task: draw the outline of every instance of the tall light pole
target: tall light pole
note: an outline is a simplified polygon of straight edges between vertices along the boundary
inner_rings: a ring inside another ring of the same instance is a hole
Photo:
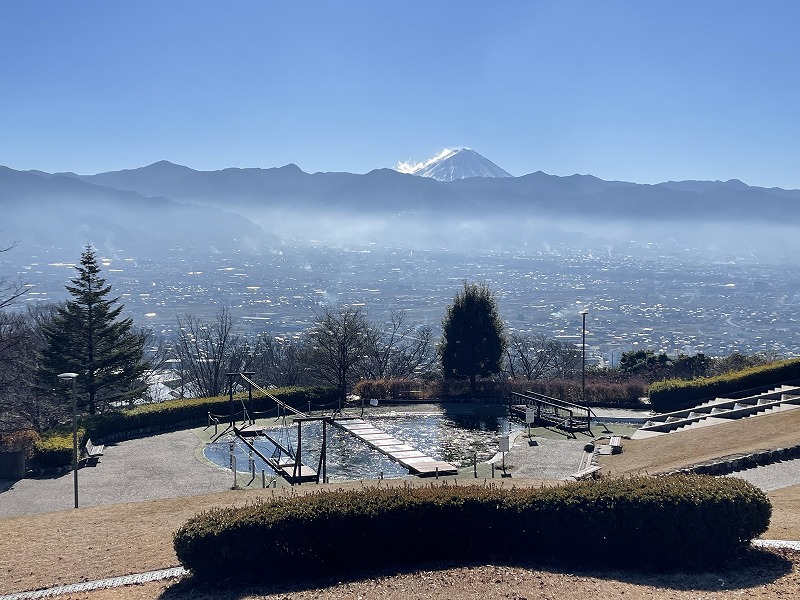
[[[73,471],[74,493],[74,508],[78,509],[78,452],[77,429],[77,404],[76,385],[77,373],[68,372],[57,375],[60,380],[72,380],[72,398],[73,412],[72,416],[73,430]]]
[[[586,316],[588,313],[588,309],[583,309],[580,313],[582,316],[582,400],[585,401],[585,385],[586,363]]]

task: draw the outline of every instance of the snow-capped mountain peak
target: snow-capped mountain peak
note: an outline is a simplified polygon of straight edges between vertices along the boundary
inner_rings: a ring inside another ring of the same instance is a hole
[[[418,163],[412,162],[400,162],[396,167],[397,171],[431,178],[441,181],[450,181],[472,177],[513,177],[509,173],[471,149],[467,148],[449,149],[445,148],[442,152],[427,161]]]

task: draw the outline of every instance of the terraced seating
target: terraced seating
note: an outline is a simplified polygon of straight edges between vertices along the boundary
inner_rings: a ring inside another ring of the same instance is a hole
[[[699,426],[714,424],[727,420],[758,416],[772,412],[800,407],[800,387],[790,386],[782,386],[767,392],[749,397],[736,399],[717,398],[715,401],[703,404],[693,408],[654,416],[631,437],[635,439],[677,432]]]

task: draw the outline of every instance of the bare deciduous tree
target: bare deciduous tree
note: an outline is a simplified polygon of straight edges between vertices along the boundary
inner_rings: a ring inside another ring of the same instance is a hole
[[[523,378],[529,380],[560,378],[569,378],[573,376],[579,371],[581,364],[581,353],[573,344],[550,338],[543,334],[528,335],[512,334],[506,354],[507,369],[511,378]]]
[[[414,327],[407,322],[407,314],[403,311],[392,311],[389,320],[384,324],[374,324],[368,327],[367,336],[367,359],[365,363],[364,377],[371,379],[409,378],[419,370],[429,368],[434,359],[432,336],[432,330],[428,327]]]
[[[40,432],[53,425],[65,416],[65,408],[52,386],[40,386],[37,377],[39,354],[45,345],[42,327],[51,321],[57,310],[56,304],[30,306],[26,312],[18,313],[0,312],[0,431],[10,431],[22,428],[32,428]]]
[[[11,306],[25,293],[27,289],[22,282],[9,280],[4,278],[0,278],[0,311]],[[16,246],[16,242],[8,246],[0,248],[0,253],[8,252]]]
[[[315,375],[322,382],[337,387],[342,404],[346,400],[346,396],[363,370],[363,366],[367,358],[369,335],[369,325],[360,308],[345,306],[337,308],[326,308],[316,315],[313,326],[308,335],[311,343],[311,358]]]
[[[310,385],[313,381],[309,360],[310,350],[309,341],[306,337],[296,340],[273,336],[265,333],[258,337],[254,345],[252,358],[250,364],[258,380],[277,386],[289,386]]]
[[[234,332],[235,319],[227,308],[223,307],[212,321],[204,321],[188,314],[183,318],[178,318],[178,337],[174,350],[190,383],[197,395],[204,397],[219,396],[225,392],[227,381],[226,373],[247,369],[246,349],[239,335]]]

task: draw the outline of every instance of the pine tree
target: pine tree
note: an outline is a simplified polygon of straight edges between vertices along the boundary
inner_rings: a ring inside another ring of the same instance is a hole
[[[78,372],[77,384],[80,397],[89,413],[103,412],[110,402],[127,399],[142,392],[141,376],[147,368],[141,338],[132,331],[132,319],[119,319],[123,305],[117,305],[118,298],[108,299],[111,288],[101,276],[94,250],[88,245],[76,269],[78,274],[66,288],[73,298],[59,307],[51,325],[45,328],[46,347],[42,354],[42,367],[43,383],[51,385],[60,372]]]
[[[500,372],[506,345],[503,322],[500,318],[495,297],[486,284],[468,284],[465,280],[463,291],[456,294],[452,305],[448,307],[443,323],[443,334],[439,349],[444,377],[448,379],[458,379],[469,378],[471,389],[475,390],[476,376],[484,377]]]

